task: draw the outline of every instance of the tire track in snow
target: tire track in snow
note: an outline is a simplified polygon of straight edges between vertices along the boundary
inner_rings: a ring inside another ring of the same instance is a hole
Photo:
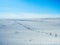
[[[21,25],[27,29],[29,30],[33,30],[31,28],[27,26],[22,24],[22,23],[15,21],[17,24]]]

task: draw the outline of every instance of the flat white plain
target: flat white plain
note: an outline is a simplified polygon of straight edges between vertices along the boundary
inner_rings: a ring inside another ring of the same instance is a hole
[[[39,18],[35,19],[0,19],[0,45],[60,45],[60,18],[45,18],[37,19]]]

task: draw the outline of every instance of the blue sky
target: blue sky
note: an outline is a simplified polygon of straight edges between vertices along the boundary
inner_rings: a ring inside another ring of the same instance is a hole
[[[25,17],[27,17],[27,14],[29,18],[29,15],[31,14],[31,17],[32,17],[32,15],[34,15],[33,17],[36,16],[37,14],[38,16],[47,15],[47,16],[51,16],[54,17],[56,15],[56,16],[60,16],[59,14],[60,14],[60,0],[0,0],[0,16],[2,16],[3,15],[4,18],[6,14],[7,16],[13,15],[14,18],[14,15],[18,15],[21,16],[21,15],[24,15]],[[36,14],[35,16],[34,14]],[[26,15],[26,16],[25,15]]]

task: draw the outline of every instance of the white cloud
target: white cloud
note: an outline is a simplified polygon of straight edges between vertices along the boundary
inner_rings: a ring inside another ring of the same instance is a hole
[[[52,14],[53,15],[49,14],[38,14],[26,13],[16,14],[12,14],[6,13],[8,14],[4,13],[6,14],[0,14],[0,19],[6,18],[9,19],[13,19],[26,18],[49,18],[60,17],[59,15],[55,14],[54,15]]]

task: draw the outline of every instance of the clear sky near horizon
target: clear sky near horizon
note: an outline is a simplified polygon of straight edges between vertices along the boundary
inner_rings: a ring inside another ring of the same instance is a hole
[[[58,16],[59,18],[60,14],[60,0],[0,0],[0,18],[4,17],[2,18],[6,17],[11,18],[9,17],[15,18],[26,17],[33,17],[31,18],[36,17],[40,17],[38,16],[44,17],[42,16],[46,17],[44,16],[48,17],[52,16],[50,17]],[[19,17],[19,16],[20,16],[21,17]]]

